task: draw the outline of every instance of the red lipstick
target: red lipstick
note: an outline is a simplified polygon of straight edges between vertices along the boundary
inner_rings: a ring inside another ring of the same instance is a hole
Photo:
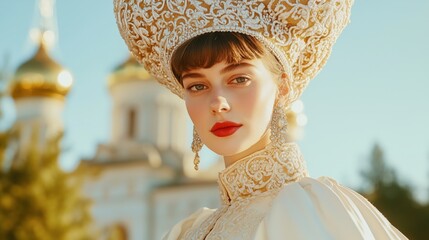
[[[226,121],[224,122],[218,122],[214,124],[210,131],[215,135],[218,137],[226,137],[231,135],[235,133],[242,125],[242,124],[235,123],[233,122]]]

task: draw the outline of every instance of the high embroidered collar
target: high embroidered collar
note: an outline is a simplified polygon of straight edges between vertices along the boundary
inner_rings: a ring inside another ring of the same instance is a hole
[[[298,146],[294,143],[288,143],[281,150],[274,148],[271,143],[265,148],[246,157],[237,161],[219,173],[218,181],[222,200],[224,204],[230,204],[235,201],[259,194],[265,192],[275,190],[279,190],[286,184],[290,182],[294,182],[308,175],[306,167]]]

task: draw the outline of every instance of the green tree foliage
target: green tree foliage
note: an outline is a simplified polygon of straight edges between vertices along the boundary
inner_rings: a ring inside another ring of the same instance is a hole
[[[377,143],[372,150],[369,163],[369,167],[362,172],[362,176],[369,186],[369,189],[363,193],[385,216],[389,221],[410,239],[428,239],[429,233],[428,222],[429,224],[429,205],[419,203],[414,197],[412,193],[412,188],[408,185],[399,181],[393,169],[385,162],[383,151]]]
[[[48,240],[53,239],[58,240],[92,239],[90,233],[92,220],[89,213],[90,202],[82,197],[81,193],[82,177],[69,173],[63,172],[58,165],[58,160],[60,152],[60,137],[51,140],[42,145],[37,135],[33,136],[31,145],[24,149],[18,149],[18,154],[12,155],[12,164],[8,167],[6,163],[8,146],[12,143],[14,138],[9,134],[0,134],[0,239],[15,240],[27,239],[38,240]]]

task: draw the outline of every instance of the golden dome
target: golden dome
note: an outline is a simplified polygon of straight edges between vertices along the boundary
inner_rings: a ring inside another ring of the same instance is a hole
[[[58,97],[62,99],[66,96],[72,85],[72,78],[71,74],[49,56],[43,43],[40,43],[39,47],[35,55],[18,67],[10,86],[11,95],[14,99],[25,97],[43,96],[44,97]]]
[[[108,80],[108,84],[109,88],[119,83],[127,82],[132,81],[144,81],[153,80],[152,76],[148,73],[142,65],[141,66],[131,54],[126,61],[115,68]]]

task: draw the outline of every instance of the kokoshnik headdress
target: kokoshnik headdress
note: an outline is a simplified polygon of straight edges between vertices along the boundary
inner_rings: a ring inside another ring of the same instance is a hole
[[[204,33],[215,32],[237,32],[253,36],[266,45],[279,60],[288,76],[289,97],[288,102],[292,102],[298,98],[311,79],[321,70],[329,56],[334,43],[349,20],[351,6],[354,0],[207,0],[114,0],[114,10],[119,30],[129,49],[140,63],[159,81],[179,97],[183,98],[184,89],[176,79],[171,68],[171,58],[175,50],[186,41]]]
[[[174,75],[171,66],[171,59],[174,52],[181,44],[201,34],[212,32],[237,32],[253,36],[261,41],[278,59],[288,77],[285,83],[288,88],[287,99],[283,99],[274,106],[270,127],[271,132],[270,136],[271,142],[261,153],[250,155],[246,162],[251,162],[261,156],[281,164],[292,179],[281,177],[282,181],[294,180],[307,174],[302,159],[297,152],[291,151],[286,139],[286,108],[285,104],[290,103],[299,98],[310,79],[314,78],[324,65],[329,56],[334,43],[349,20],[350,10],[353,0],[196,0],[114,0],[114,10],[119,30],[129,49],[140,63],[160,82],[183,99],[184,89]],[[198,153],[203,145],[194,127],[192,150],[195,154],[194,164],[197,171],[200,160]],[[292,162],[284,164],[285,159]],[[290,154],[299,156],[290,158]]]

